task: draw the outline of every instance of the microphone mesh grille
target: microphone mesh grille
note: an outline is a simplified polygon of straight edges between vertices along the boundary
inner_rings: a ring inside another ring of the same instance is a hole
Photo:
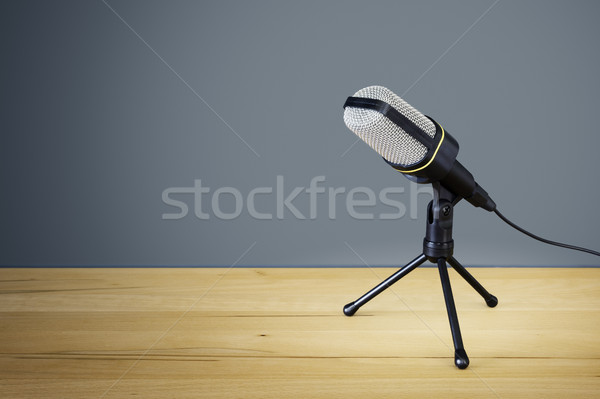
[[[380,112],[374,110],[347,106],[344,111],[344,121],[348,128],[390,163],[406,166],[418,163],[426,156],[427,148]],[[390,105],[412,122],[426,134],[433,138],[436,132],[436,128],[433,122],[425,116],[387,88],[380,86],[371,86],[360,90],[352,96],[356,97],[374,99],[383,101]]]

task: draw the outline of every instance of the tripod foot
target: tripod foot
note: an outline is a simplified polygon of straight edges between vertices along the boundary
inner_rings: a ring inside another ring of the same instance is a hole
[[[487,306],[492,308],[496,306],[498,304],[498,300],[494,295],[490,295],[490,297],[485,300],[487,305]]]
[[[351,302],[351,303],[346,304],[343,309],[344,314],[347,316],[353,316],[360,307],[355,304],[355,302]]]
[[[353,316],[359,308],[388,288],[393,284],[409,273],[428,259],[424,254],[420,254],[419,256],[403,267],[378,285],[358,299],[344,306],[343,311],[346,316]]]
[[[455,365],[460,369],[466,369],[469,365],[469,359],[464,349],[457,349],[455,352]]]
[[[447,261],[484,299],[488,307],[494,308],[498,304],[498,300],[495,296],[491,294],[470,274],[454,257],[450,257]]]

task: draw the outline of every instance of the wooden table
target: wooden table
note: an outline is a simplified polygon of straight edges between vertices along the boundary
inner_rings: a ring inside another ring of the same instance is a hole
[[[358,311],[354,317],[344,317],[342,307],[396,270],[384,268],[141,268],[0,269],[0,398],[118,398],[135,396],[145,398],[483,398],[600,398],[600,268],[468,268],[472,273],[500,302],[493,310],[459,276],[450,271],[459,319],[471,365],[464,371],[453,366],[453,348],[437,268],[421,267]]]

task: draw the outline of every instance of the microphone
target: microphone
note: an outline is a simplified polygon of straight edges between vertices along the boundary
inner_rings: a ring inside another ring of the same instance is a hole
[[[344,121],[347,127],[379,154],[391,166],[403,174],[410,180],[420,183],[432,183],[437,182],[456,195],[465,199],[474,206],[490,211],[495,211],[496,205],[485,190],[476,183],[472,174],[456,159],[459,149],[458,142],[439,124],[431,118],[421,113],[387,88],[380,86],[371,86],[360,90],[346,100],[344,107]]]

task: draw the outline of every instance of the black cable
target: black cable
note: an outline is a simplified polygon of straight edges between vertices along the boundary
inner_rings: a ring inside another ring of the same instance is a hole
[[[509,220],[496,209],[494,212],[505,222],[512,227],[528,236],[544,243],[556,246],[584,252],[589,253],[593,255],[600,256],[600,252],[595,251],[590,249],[579,247],[558,242],[552,241],[538,236],[531,233],[515,224]]]

